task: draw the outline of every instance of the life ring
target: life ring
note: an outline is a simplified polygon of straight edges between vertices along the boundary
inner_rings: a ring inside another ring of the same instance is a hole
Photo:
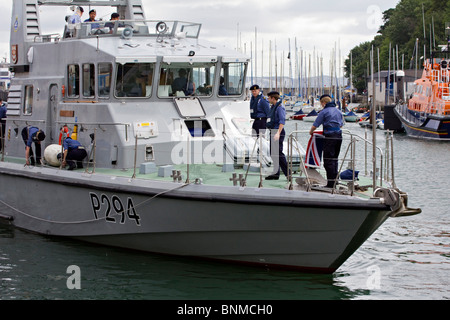
[[[65,134],[67,139],[68,136],[69,138],[69,130],[67,126],[68,125],[64,125],[60,130],[59,141],[59,145],[63,144],[62,143],[62,139],[64,133]]]

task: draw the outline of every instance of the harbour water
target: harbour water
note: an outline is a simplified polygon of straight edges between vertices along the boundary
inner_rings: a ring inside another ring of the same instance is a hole
[[[106,300],[306,300],[385,300],[389,299],[412,300],[450,300],[450,200],[448,188],[450,144],[446,143],[411,139],[403,135],[395,134],[395,169],[397,185],[409,194],[409,207],[420,207],[423,211],[420,215],[387,220],[357,252],[332,275],[318,275],[270,270],[211,262],[149,254],[93,245],[65,239],[45,237],[18,230],[0,223],[0,300],[60,300]],[[311,123],[289,121],[287,125],[288,131],[293,130],[296,122],[299,130],[309,129]],[[78,266],[79,282],[72,282],[74,272],[69,266]],[[354,123],[348,123],[348,128],[363,134],[364,130]],[[383,136],[383,131],[377,129],[377,135]],[[79,284],[79,289],[73,287],[74,283]]]

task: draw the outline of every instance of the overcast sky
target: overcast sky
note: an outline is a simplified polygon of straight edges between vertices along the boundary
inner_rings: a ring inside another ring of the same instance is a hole
[[[201,35],[204,39],[219,43],[230,48],[235,48],[239,45],[243,51],[246,47],[246,53],[250,54],[250,46],[255,47],[255,27],[257,32],[257,58],[261,63],[261,51],[264,44],[264,50],[267,54],[269,50],[269,41],[276,42],[278,51],[283,52],[287,55],[289,38],[293,52],[296,38],[298,49],[312,54],[314,50],[327,61],[333,48],[337,48],[337,55],[341,54],[342,59],[348,56],[351,49],[363,42],[372,40],[382,23],[382,12],[390,8],[395,8],[400,0],[346,0],[342,1],[330,0],[239,0],[216,1],[206,0],[168,0],[164,1],[142,0],[146,10],[146,18],[150,20],[177,20],[198,22],[203,24]],[[41,23],[45,24],[42,29],[43,33],[62,33],[64,25],[64,16],[70,12],[65,9],[54,7],[44,7],[41,11]],[[12,0],[0,0],[0,21],[3,21],[0,33],[0,57],[9,57],[9,39]],[[109,19],[112,9],[104,10],[99,8],[97,18]],[[86,7],[83,20],[88,18]]]

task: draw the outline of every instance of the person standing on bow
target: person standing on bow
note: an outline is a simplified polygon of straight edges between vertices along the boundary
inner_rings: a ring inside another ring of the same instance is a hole
[[[266,127],[267,120],[270,110],[269,102],[264,98],[262,91],[258,85],[253,85],[250,89],[252,96],[250,102],[250,113],[251,119],[255,119],[254,120],[252,127],[253,132],[255,132],[257,137],[259,137],[260,131],[265,131]]]
[[[342,143],[342,132],[341,128],[343,125],[343,116],[341,111],[336,108],[336,104],[334,103],[329,95],[324,95],[319,99],[323,109],[320,113],[310,129],[310,135],[313,135],[315,130],[321,125],[323,125],[324,136],[325,136],[323,148],[324,167],[327,175],[327,183],[326,187],[333,188],[338,175],[338,159]]]
[[[269,120],[265,126],[270,130],[270,146],[271,156],[274,163],[274,172],[264,179],[268,180],[278,180],[280,175],[280,167],[286,177],[288,177],[288,170],[287,161],[283,151],[283,144],[285,137],[285,128],[284,130],[286,115],[285,108],[280,97],[280,93],[273,91],[268,94],[268,98],[269,102],[272,106],[269,115]]]
[[[68,170],[74,170],[75,168],[82,169],[83,165],[82,161],[86,158],[87,154],[85,149],[80,142],[69,137],[64,140],[63,144],[63,148],[62,167],[65,168],[67,164],[69,166]]]
[[[45,133],[40,129],[36,127],[26,127],[21,131],[22,138],[26,146],[26,151],[25,155],[26,159],[26,165],[30,165],[30,163],[33,167],[36,163],[39,165],[41,164],[41,142],[45,140]],[[36,157],[36,161],[35,163],[34,154],[32,148],[33,142],[35,146]]]

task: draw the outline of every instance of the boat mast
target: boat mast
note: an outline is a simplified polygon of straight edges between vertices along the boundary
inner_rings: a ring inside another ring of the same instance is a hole
[[[373,148],[373,157],[372,155],[373,161],[373,172],[372,176],[373,180],[373,190],[377,189],[376,188],[376,133],[377,127],[376,120],[375,99],[375,95],[376,87],[374,79],[374,51],[373,46],[372,44],[371,54],[370,52],[371,66],[371,73],[372,89],[373,95],[372,93],[371,115],[372,130],[373,142],[372,144]]]
[[[446,22],[445,34],[447,35],[447,58],[450,51],[450,22]]]

